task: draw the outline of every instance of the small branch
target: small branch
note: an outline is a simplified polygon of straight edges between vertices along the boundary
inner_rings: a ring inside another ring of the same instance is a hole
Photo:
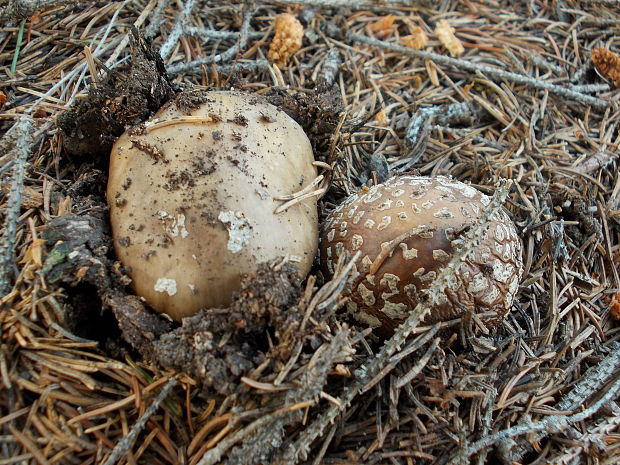
[[[421,137],[430,127],[433,123],[436,116],[441,111],[441,106],[436,106],[432,107],[428,107],[422,108],[411,118],[404,137],[404,142],[407,147],[416,154],[421,154],[424,150],[422,145],[420,150],[417,149],[421,141]]]
[[[620,344],[615,342],[612,346],[612,352],[597,365],[589,368],[586,372],[560,402],[555,405],[556,410],[561,411],[574,411],[586,401],[593,394],[600,391],[601,387],[620,369]],[[512,440],[500,442],[500,452],[507,463],[518,462],[528,453],[533,449],[527,441],[521,440],[515,445]],[[534,442],[539,442],[548,436],[548,432],[543,432],[534,436]]]
[[[565,71],[562,67],[555,64],[549,62],[540,56],[536,55],[530,55],[530,59],[533,64],[540,67],[552,72],[558,75],[562,75]]]
[[[191,26],[189,26],[184,29],[184,33],[190,36],[195,37],[199,37],[205,39],[214,39],[219,40],[234,39],[238,39],[240,36],[240,32],[230,31],[222,31],[203,28]],[[248,34],[248,39],[256,39],[264,37],[264,33],[260,32],[252,32]]]
[[[604,151],[598,151],[598,152],[590,156],[579,164],[574,166],[573,169],[581,173],[588,174],[603,168],[611,164],[617,159],[618,155],[610,152]]]
[[[4,23],[4,22],[12,20],[20,20],[29,18],[39,11],[54,8],[61,6],[75,6],[85,4],[96,3],[93,1],[67,0],[9,0],[8,4],[4,8],[0,9],[0,22]]]
[[[578,408],[591,396],[595,393],[600,391],[603,385],[609,381],[612,377],[620,368],[620,343],[617,342],[612,345],[610,354],[597,365],[588,369],[585,373],[573,387],[569,393],[556,405],[556,409],[564,411],[571,411]]]
[[[333,84],[342,64],[342,56],[337,48],[330,48],[328,52],[322,67],[319,77],[323,84],[327,86],[331,86]]]
[[[200,70],[201,66],[209,64],[217,64],[229,61],[235,57],[239,51],[247,45],[249,34],[250,22],[254,14],[254,10],[250,11],[246,11],[244,17],[242,25],[240,30],[238,42],[227,50],[217,55],[201,58],[184,63],[180,63],[167,67],[167,72],[171,75],[180,74],[186,72]]]
[[[608,447],[606,443],[606,436],[613,433],[620,425],[620,409],[612,402],[614,414],[612,417],[605,418],[594,427],[588,427],[588,433],[582,434],[574,438],[576,445],[567,449],[560,456],[554,457],[551,463],[555,465],[566,465],[575,463],[575,459],[584,452],[588,452],[592,449],[599,453],[605,451]]]
[[[605,83],[601,83],[599,84],[593,84],[573,85],[569,88],[577,92],[586,93],[608,92],[607,91],[611,90],[610,85]]]
[[[160,55],[164,61],[166,60],[172,52],[182,34],[189,20],[189,18],[195,5],[195,0],[186,0],[184,8],[177,16],[175,20],[174,25],[167,39],[160,49]]]
[[[453,58],[435,53],[420,50],[416,50],[364,36],[356,33],[349,33],[348,39],[357,41],[406,55],[426,60],[431,60],[436,63],[443,65],[450,66],[472,72],[480,72],[499,80],[505,80],[524,85],[541,90],[547,90],[552,93],[574,100],[581,103],[603,109],[609,107],[609,102],[575,91],[569,88],[560,86],[536,79],[520,74],[485,65],[476,64],[462,59]]]
[[[345,7],[353,10],[360,9],[383,9],[391,7],[406,6],[410,6],[413,2],[410,0],[384,0],[380,1],[374,0],[360,0],[353,2],[349,0],[276,0],[279,4],[302,5],[329,8],[338,8]]]
[[[170,0],[159,0],[158,5],[150,16],[150,22],[144,31],[144,37],[148,39],[152,39],[156,34],[163,20],[163,14],[165,10],[170,2]]]
[[[427,350],[412,369],[410,370],[404,375],[396,380],[395,385],[396,388],[399,389],[408,384],[419,374],[426,365],[437,348],[441,339],[442,338],[435,338]]]
[[[143,429],[150,417],[158,410],[161,403],[166,399],[173,389],[178,383],[175,378],[170,378],[164,387],[145,411],[143,415],[139,418],[133,426],[130,432],[117,443],[110,455],[103,465],[114,465],[130,448],[137,437]]]
[[[314,197],[320,198],[328,190],[325,188],[320,188],[316,190],[299,196],[291,200],[280,206],[274,210],[274,214],[279,214],[309,198]]]
[[[33,133],[35,125],[34,120],[28,116],[24,116],[10,129],[0,142],[0,153],[8,153],[14,161],[13,170],[6,210],[6,215],[2,235],[0,239],[0,298],[9,293],[12,287],[12,280],[15,252],[15,239],[22,201],[23,187],[27,160],[35,140]]]
[[[216,69],[219,73],[228,74],[234,71],[244,71],[251,72],[259,70],[266,70],[270,69],[270,63],[265,59],[259,59],[252,61],[238,61],[233,64],[221,65],[217,65]],[[194,72],[197,70],[192,70],[190,71]]]
[[[285,201],[285,203],[279,206],[274,210],[274,214],[278,214],[303,201],[308,198],[321,196],[326,192],[327,188],[322,188],[314,189],[324,178],[324,175],[319,175],[309,184],[298,192],[291,194],[275,197],[274,200]]]
[[[302,189],[292,194],[288,194],[280,196],[274,197],[274,200],[287,201],[295,199],[309,192],[313,189],[324,179],[324,175],[318,175],[312,182]]]
[[[349,330],[345,329],[336,333],[330,341],[319,348],[306,367],[305,371],[295,383],[299,388],[287,391],[285,406],[253,422],[227,438],[220,440],[216,446],[204,454],[197,465],[213,465],[220,462],[227,450],[248,437],[253,438],[231,452],[232,457],[228,462],[249,464],[262,463],[283,440],[284,428],[301,415],[298,406],[307,407],[314,404],[321,394],[331,368],[344,357],[350,356],[354,352],[351,347]]]
[[[620,388],[620,378],[610,388],[603,397],[593,404],[592,406],[581,412],[570,416],[554,415],[549,416],[537,422],[531,422],[504,430],[484,438],[474,443],[460,451],[447,465],[455,465],[459,463],[465,463],[468,458],[477,453],[488,448],[501,441],[511,438],[537,432],[542,432],[549,434],[560,432],[574,424],[587,419],[593,415],[605,405],[616,397]]]
[[[427,140],[427,134],[435,123],[440,125],[457,124],[465,124],[468,126],[472,126],[480,120],[487,112],[480,105],[473,101],[467,101],[450,104],[422,108],[411,118],[404,137],[405,146],[411,151],[411,158],[407,163],[407,167],[417,162],[418,158],[424,153]]]

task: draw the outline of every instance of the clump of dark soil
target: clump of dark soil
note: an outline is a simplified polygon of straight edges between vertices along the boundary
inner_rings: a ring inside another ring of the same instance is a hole
[[[285,112],[303,127],[311,142],[317,159],[326,153],[332,135],[336,130],[340,115],[345,108],[337,86],[330,87],[319,85],[313,93],[292,93],[286,89],[275,88],[266,94],[267,101]]]
[[[241,290],[234,294],[231,307],[222,309],[208,309],[183,320],[182,326],[163,335],[153,342],[153,358],[163,366],[190,373],[202,382],[205,388],[211,387],[223,394],[229,394],[238,383],[240,377],[259,366],[268,356],[273,362],[285,362],[290,354],[291,342],[303,318],[303,313],[297,306],[301,291],[301,279],[297,268],[294,264],[275,262],[260,265],[258,270],[243,279]]]
[[[260,265],[257,271],[245,277],[229,308],[207,309],[192,317],[184,319],[181,327],[150,310],[139,297],[128,293],[126,286],[129,282],[118,262],[109,256],[111,244],[107,222],[99,215],[84,215],[68,214],[53,219],[43,233],[50,250],[43,269],[48,282],[69,284],[64,326],[80,336],[101,341],[103,348],[109,347],[119,351],[118,340],[110,340],[121,336],[128,345],[123,350],[136,349],[145,359],[162,367],[185,371],[202,382],[205,388],[212,388],[223,394],[228,394],[239,382],[239,378],[257,367],[269,357],[275,363],[287,361],[294,340],[302,336],[297,333],[303,318],[303,311],[297,306],[301,293],[301,279],[297,266],[282,260],[278,260]]]
[[[58,124],[62,131],[64,148],[71,156],[90,157],[108,154],[115,140],[127,129],[147,119],[175,94],[173,87],[166,74],[164,65],[158,53],[134,29],[131,44],[131,61],[128,67],[108,71],[103,79],[95,86],[90,87],[88,97],[74,108],[59,115]]]

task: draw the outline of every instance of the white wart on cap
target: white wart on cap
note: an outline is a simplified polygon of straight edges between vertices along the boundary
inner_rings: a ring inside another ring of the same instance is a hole
[[[322,269],[330,277],[340,256],[361,251],[361,259],[356,266],[361,276],[345,291],[350,297],[349,310],[357,319],[384,332],[390,332],[404,320],[419,301],[420,292],[430,287],[443,267],[449,262],[454,251],[466,230],[475,224],[485,208],[490,202],[490,198],[467,184],[441,176],[431,178],[406,175],[392,178],[361,193],[352,195],[328,216],[321,233],[320,254]],[[429,323],[457,318],[470,310],[480,313],[491,312],[493,317],[484,320],[487,327],[496,326],[511,308],[522,273],[522,245],[514,225],[504,210],[493,216],[482,241],[468,261],[462,264],[458,273],[440,298],[444,302],[424,321]]]

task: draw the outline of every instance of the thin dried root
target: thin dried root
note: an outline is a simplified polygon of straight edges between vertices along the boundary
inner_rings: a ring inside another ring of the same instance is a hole
[[[292,194],[285,195],[276,197],[274,197],[274,200],[287,201],[295,199],[309,192],[316,186],[324,179],[324,175],[318,175],[311,183],[301,190]]]
[[[308,192],[323,180],[323,175],[321,174],[313,181],[301,190],[292,194],[274,198],[274,200],[287,200],[289,201],[281,205],[272,212],[276,215],[285,211],[303,201],[311,197],[320,197],[327,191],[327,187],[322,187],[311,192]]]
[[[289,208],[297,204],[306,199],[314,196],[319,197],[325,193],[327,189],[322,188],[294,199],[282,205],[275,210],[274,209],[274,214],[278,214],[283,212]]]

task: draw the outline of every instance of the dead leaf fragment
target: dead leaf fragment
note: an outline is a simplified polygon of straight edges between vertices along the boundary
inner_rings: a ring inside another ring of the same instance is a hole
[[[46,241],[42,239],[35,239],[26,253],[22,261],[22,263],[32,260],[35,265],[37,269],[41,267],[43,263],[42,259],[43,251],[43,246],[45,245]]]
[[[591,55],[592,60],[598,72],[604,77],[609,80],[616,86],[620,86],[620,57],[610,50],[602,47],[598,47],[592,50]]]
[[[442,19],[437,24],[435,29],[435,33],[437,37],[452,56],[459,56],[464,52],[464,48],[461,42],[454,34],[454,29],[447,21]]]
[[[381,125],[383,126],[387,126],[389,124],[389,120],[387,116],[385,111],[382,108],[381,110],[377,112],[373,118],[373,120],[377,122]]]
[[[424,31],[421,27],[416,26],[411,29],[412,34],[405,36],[401,37],[400,42],[405,46],[412,49],[419,50],[425,47],[428,40],[428,37]]]
[[[275,28],[275,35],[269,49],[268,58],[273,61],[279,66],[284,66],[291,56],[301,48],[304,31],[302,24],[298,21],[296,17],[289,13],[284,13],[276,16],[274,30]]]
[[[384,39],[392,35],[394,31],[393,23],[397,17],[393,14],[389,14],[389,15],[381,17],[376,21],[369,24],[368,28],[376,37],[380,39]]]

